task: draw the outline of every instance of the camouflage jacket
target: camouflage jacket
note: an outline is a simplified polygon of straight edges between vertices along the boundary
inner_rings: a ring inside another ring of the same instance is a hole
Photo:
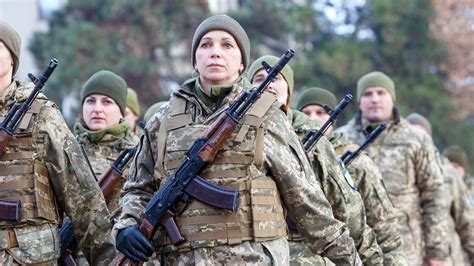
[[[328,257],[337,263],[348,264],[354,264],[357,258],[355,248],[346,226],[333,217],[330,205],[324,197],[323,193],[318,186],[310,185],[309,180],[314,180],[314,175],[295,134],[287,120],[285,114],[274,104],[263,118],[261,125],[264,129],[263,142],[263,163],[259,168],[252,166],[249,170],[262,178],[269,178],[275,182],[280,196],[284,206],[294,220],[303,236],[308,240],[308,245],[314,252]],[[158,166],[155,162],[158,155],[157,142],[160,124],[160,120],[170,115],[171,103],[152,117],[146,127],[149,133],[149,140],[146,135],[140,142],[139,151],[132,165],[129,178],[125,184],[120,217],[112,230],[115,236],[118,230],[136,224],[143,212],[145,205],[166,177],[162,175]],[[193,125],[209,124],[239,95],[251,87],[246,80],[242,79],[233,85],[226,96],[222,98],[219,107],[213,102],[215,109],[208,108],[195,94],[196,79],[192,79],[186,82],[178,92],[174,93],[171,97],[180,97],[186,100],[186,113],[190,114]],[[212,171],[216,166],[209,164],[202,172]],[[219,249],[233,248],[227,244],[222,244]],[[194,252],[204,252],[208,249],[196,248]],[[218,209],[214,211],[224,215],[227,211]],[[236,146],[234,152],[246,147]],[[173,144],[180,140],[172,139]],[[252,243],[247,241],[240,244]]]
[[[386,190],[385,189],[379,169],[366,153],[362,152],[350,165],[346,165],[353,179],[358,191],[362,197],[364,202],[368,224],[372,227],[377,236],[377,241],[384,254],[384,265],[404,265],[407,263],[402,249],[402,240],[400,234],[396,210],[392,203]],[[352,143],[340,133],[333,133],[329,138],[338,155],[341,156],[347,151],[354,152],[359,146]]]
[[[308,154],[317,178],[310,183],[316,184],[320,184],[326,196],[332,207],[335,218],[347,224],[350,230],[350,236],[353,238],[360,257],[363,263],[369,265],[381,265],[383,261],[381,248],[378,246],[375,233],[372,229],[366,222],[366,215],[364,205],[362,199],[353,186],[351,177],[347,170],[343,168],[331,144],[326,137],[322,137],[314,147]],[[320,128],[316,121],[311,121],[304,113],[290,109],[288,116],[296,132],[305,132],[311,129],[315,129]]]
[[[450,254],[445,265],[474,265],[474,210],[469,201],[467,188],[462,178],[446,157],[441,156],[438,152],[438,157],[443,175],[446,189],[446,198],[448,202],[448,213],[450,214],[447,220],[448,224],[449,246]]]
[[[437,163],[433,145],[430,137],[415,130],[402,117],[398,123],[391,121],[387,127],[375,141],[370,145],[366,151],[379,168],[386,188],[396,208],[400,210],[398,219],[401,226],[401,231],[405,255],[411,264],[422,265],[424,259],[445,259],[448,254],[447,235],[445,223],[446,217],[445,209],[446,205],[443,196],[443,178]],[[369,122],[363,118],[359,124],[355,119],[336,131],[342,133],[351,141],[360,145],[366,140],[362,130],[369,128]]]
[[[89,161],[96,177],[98,179],[110,168],[112,163],[125,148],[133,148],[139,141],[138,137],[129,131],[129,123],[123,120],[120,124],[113,127],[114,130],[109,130],[98,140],[93,141],[91,137],[96,132],[92,132],[85,129],[80,125],[76,125],[75,128],[76,137],[80,145],[83,147]],[[106,200],[107,206],[110,212],[118,208],[118,203],[120,195],[120,191],[124,183],[128,173],[128,168],[129,164],[122,175],[122,179],[120,180],[120,184]]]
[[[45,102],[40,108],[32,136],[34,140],[32,144],[38,152],[32,155],[34,161],[46,166],[49,185],[53,190],[59,213],[64,213],[71,218],[77,243],[84,251],[89,262],[95,265],[107,263],[114,254],[115,250],[112,239],[109,234],[110,226],[106,219],[108,212],[105,202],[84,158],[81,150],[63,119],[56,105],[45,98],[41,93],[36,100]],[[59,245],[58,224],[39,219],[19,224],[4,221],[0,221],[0,235],[11,228],[15,231],[17,246],[6,249],[0,249],[0,264],[11,262],[11,256],[18,264],[53,262],[59,258]],[[26,100],[34,84],[20,84],[14,81],[0,96],[0,110],[2,117],[6,114],[16,100],[20,102]],[[3,169],[8,169],[15,165],[21,164],[21,160],[11,160],[7,157],[1,156],[0,162]],[[15,181],[12,175],[0,176],[0,187],[4,188],[10,182]],[[4,247],[8,238],[1,237],[0,246]],[[8,195],[1,195],[5,199],[9,199]],[[21,205],[27,207],[27,203]]]

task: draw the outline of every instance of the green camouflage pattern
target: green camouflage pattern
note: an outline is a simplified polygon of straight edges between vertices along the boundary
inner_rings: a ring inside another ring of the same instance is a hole
[[[113,241],[109,234],[110,226],[106,219],[108,212],[105,202],[84,158],[81,150],[74,137],[67,127],[56,105],[46,99],[41,93],[37,98],[45,101],[38,115],[37,122],[32,134],[37,137],[43,135],[48,136],[33,143],[34,159],[45,165],[49,174],[49,181],[54,193],[59,210],[71,218],[74,227],[74,231],[78,244],[85,252],[86,257],[91,264],[95,265],[108,263],[115,252]],[[18,247],[0,248],[0,264],[17,264],[46,263],[55,264],[59,256],[59,249],[58,224],[39,219],[29,221],[25,223],[16,223],[8,221],[0,221],[0,235],[7,230],[15,230]],[[14,81],[0,96],[0,115],[4,116],[15,99],[22,101],[30,94],[33,84],[31,83],[19,85]],[[9,164],[19,163],[6,160],[1,162],[3,168],[8,168]],[[6,181],[9,176],[0,176],[0,184]]]
[[[262,126],[265,130],[263,144],[263,163],[261,167],[250,167],[250,175],[244,178],[259,177],[270,178],[276,183],[283,205],[295,222],[313,252],[326,256],[336,263],[341,264],[354,264],[358,258],[353,242],[345,225],[335,219],[332,214],[331,208],[319,186],[310,185],[309,181],[315,179],[314,175],[296,136],[287,120],[285,113],[274,104],[264,117]],[[158,167],[155,163],[158,154],[157,145],[158,133],[161,120],[168,112],[171,106],[167,105],[151,118],[147,125],[149,135],[141,139],[138,153],[131,167],[129,178],[125,184],[122,200],[120,217],[113,227],[113,235],[116,236],[118,231],[129,226],[136,224],[143,213],[144,207],[156,190],[158,190],[163,178]],[[261,251],[260,245],[266,246],[268,250],[277,250],[281,244],[274,244],[281,239],[276,240],[257,242],[250,240],[235,245],[221,244],[216,246],[192,248],[188,257],[201,257],[206,258],[214,254],[239,254],[239,264],[250,263],[254,262],[259,255],[258,261],[269,261],[269,255]],[[249,89],[250,85],[244,78],[232,86],[230,93],[223,99],[222,104],[214,113],[199,100],[194,93],[194,83],[183,87],[174,97],[183,97],[188,101],[186,112],[191,114],[194,125],[212,122],[233,100],[245,90]],[[286,265],[289,259],[276,253],[273,260]],[[244,252],[249,247],[254,247],[252,252],[248,254]],[[186,255],[186,251],[178,251],[180,260],[182,254]],[[225,214],[225,210],[216,209],[215,212]],[[222,256],[223,263],[228,262],[229,258]],[[213,167],[212,163],[205,168],[203,172]],[[222,183],[232,182],[232,177]],[[176,264],[185,264],[185,261],[180,261]],[[235,147],[238,152],[243,147]]]
[[[357,190],[362,197],[365,207],[367,219],[367,223],[374,231],[377,237],[377,242],[381,248],[384,254],[384,265],[406,265],[407,263],[402,248],[402,240],[400,234],[400,229],[398,224],[397,213],[383,184],[381,175],[379,169],[366,153],[362,152],[350,165],[346,166],[350,173],[357,187]],[[342,156],[346,151],[350,151],[354,152],[358,147],[346,138],[341,133],[333,133],[329,139],[339,156]]]
[[[433,259],[444,260],[448,254],[447,234],[445,221],[447,216],[445,212],[446,204],[444,198],[443,177],[437,162],[431,138],[426,134],[422,134],[411,126],[405,119],[401,118],[399,123],[389,122],[386,129],[381,134],[366,150],[369,155],[379,168],[382,175],[383,181],[395,207],[399,210],[398,217],[403,243],[403,248],[407,261],[412,265],[422,265],[424,260]],[[366,140],[362,130],[369,126],[369,122],[364,119],[358,125],[353,118],[348,124],[337,130],[345,135],[348,139],[356,144],[360,145]]]
[[[444,265],[474,265],[474,210],[469,201],[467,188],[462,177],[451,164],[447,158],[443,156],[438,152],[438,158],[444,178],[444,181],[446,190],[445,197],[448,203],[448,213],[450,214],[447,220],[448,225],[449,245],[450,253]]]
[[[383,260],[382,251],[378,245],[374,231],[367,225],[364,204],[360,195],[351,187],[350,183],[352,183],[350,174],[342,166],[339,161],[339,158],[327,138],[323,136],[308,154],[317,178],[310,183],[320,184],[326,197],[330,203],[333,211],[334,217],[340,221],[346,223],[350,230],[350,235],[354,240],[359,255],[363,263],[369,265],[383,265]],[[292,122],[295,132],[303,132],[312,129],[318,129],[319,127],[315,121],[311,121],[305,114],[291,109],[292,114],[288,117]],[[304,256],[297,256],[303,258]]]

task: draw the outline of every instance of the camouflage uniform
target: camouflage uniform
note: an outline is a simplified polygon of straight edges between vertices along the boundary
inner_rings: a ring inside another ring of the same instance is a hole
[[[446,157],[438,156],[444,178],[446,190],[446,198],[448,202],[448,210],[450,215],[447,220],[448,224],[449,244],[449,255],[444,265],[474,265],[474,211],[469,201],[467,194],[467,189],[462,178]]]
[[[309,184],[307,176],[311,181],[313,173],[299,142],[284,114],[274,103],[277,98],[266,92],[262,98],[270,99],[269,111],[261,104],[256,104],[249,113],[258,113],[260,108],[266,111],[260,117],[247,114],[242,126],[237,129],[219,152],[214,162],[202,171],[201,176],[225,188],[239,189],[240,202],[237,214],[214,208],[193,200],[176,220],[187,242],[177,247],[169,244],[169,240],[160,228],[155,236],[155,242],[162,264],[212,264],[251,263],[267,265],[288,263],[288,245],[286,239],[287,231],[283,213],[283,206],[295,220],[298,227],[314,252],[328,257],[338,264],[354,264],[358,257],[346,226],[333,218],[330,206],[319,187]],[[186,81],[180,90],[172,95],[169,103],[150,119],[148,125],[151,147],[146,138],[142,138],[137,156],[131,167],[130,176],[124,187],[120,218],[114,226],[113,234],[117,235],[118,230],[134,225],[142,214],[146,203],[178,164],[191,144],[226,107],[251,84],[242,78],[229,88],[223,88],[216,95],[214,86],[207,106],[204,102],[197,79]]]
[[[408,262],[413,265],[421,265],[424,258],[437,259],[442,260],[448,256],[446,225],[445,226],[446,215],[443,211],[446,206],[443,197],[443,177],[437,164],[432,141],[429,136],[414,130],[405,119],[401,118],[396,122],[392,119],[383,133],[368,147],[367,152],[378,166],[380,170],[388,192],[396,208],[400,210],[398,219],[400,224],[404,251]],[[364,142],[365,137],[362,131],[367,128],[376,128],[365,119],[358,117],[339,129],[348,139],[360,145]]]
[[[351,174],[358,191],[362,197],[364,202],[367,218],[367,222],[373,229],[376,234],[378,243],[384,254],[384,265],[404,265],[407,263],[402,248],[402,240],[400,234],[396,210],[393,205],[382,182],[382,178],[379,169],[366,153],[362,152],[347,168]],[[353,152],[358,149],[358,145],[352,143],[340,133],[333,133],[329,138],[338,155],[341,156],[347,151]]]
[[[125,148],[132,148],[138,143],[139,138],[129,131],[130,125],[127,121],[122,121],[121,123],[110,128],[97,132],[85,130],[80,124],[76,125],[75,130],[79,144],[83,147],[89,161],[96,177],[99,178],[109,169],[112,163]],[[122,175],[123,178],[120,180],[120,184],[106,200],[107,206],[110,212],[118,208],[118,203],[120,195],[120,191],[125,181],[128,171],[128,166]],[[92,140],[98,132],[100,134],[106,131],[98,140]]]
[[[59,214],[64,211],[72,220],[76,239],[85,252],[87,258],[93,264],[105,264],[114,253],[114,246],[111,238],[107,233],[111,229],[106,219],[108,213],[105,202],[77,144],[55,105],[40,94],[24,117],[15,135],[15,139],[6,149],[4,154],[0,156],[0,163],[3,169],[0,175],[0,199],[22,200],[21,222],[0,221],[0,265],[9,265],[42,263],[55,265],[59,256],[59,242],[58,225],[61,219]],[[20,84],[14,81],[0,96],[1,115],[5,116],[15,100],[24,101],[31,91],[33,84]]]
[[[339,158],[336,154],[329,141],[323,136],[309,153],[309,157],[318,178],[310,183],[319,183],[332,207],[335,218],[347,224],[350,230],[350,235],[354,240],[357,249],[363,263],[367,265],[383,265],[382,251],[376,242],[376,236],[372,229],[367,225],[366,220],[364,204],[359,194],[351,186],[352,181],[350,176],[339,162]],[[305,250],[300,238],[294,236],[295,232],[291,232],[290,244],[291,264],[296,265],[303,265],[309,263],[322,265],[326,264],[321,257],[311,254],[310,250]],[[289,118],[296,132],[302,132],[319,127],[316,121],[311,121],[304,113],[291,109],[288,113]]]

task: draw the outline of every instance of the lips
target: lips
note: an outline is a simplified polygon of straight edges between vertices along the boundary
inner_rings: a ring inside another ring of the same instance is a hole
[[[223,65],[215,63],[210,63],[212,64],[208,64],[207,67],[223,67]]]

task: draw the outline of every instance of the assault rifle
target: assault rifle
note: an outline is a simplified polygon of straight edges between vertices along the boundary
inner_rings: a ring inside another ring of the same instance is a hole
[[[351,102],[353,98],[351,94],[347,94],[337,105],[334,109],[332,109],[326,105],[322,106],[330,116],[320,129],[316,131],[312,130],[306,133],[302,140],[302,143],[305,150],[307,152],[312,149],[313,145],[319,141],[319,140],[324,134],[327,130],[334,122],[346,106]]]
[[[376,139],[386,127],[386,123],[383,123],[378,126],[367,136],[365,141],[356,151],[352,152],[348,150],[342,155],[340,159],[344,162],[345,166],[348,166],[362,151],[366,149],[366,147]]]
[[[173,210],[176,203],[181,202],[188,202],[190,196],[200,201],[212,206],[237,212],[238,206],[238,191],[223,189],[206,181],[198,175],[208,164],[212,163],[218,152],[233,132],[246,113],[260,97],[266,88],[294,55],[294,50],[289,49],[272,68],[266,63],[262,64],[269,72],[267,77],[258,87],[244,93],[223,112],[203,134],[192,145],[180,165],[171,175],[147,204],[145,208],[144,215],[140,222],[139,229],[148,239],[152,239],[159,225],[166,221],[173,224],[176,229]],[[111,265],[130,265],[134,264],[121,253],[112,260]],[[174,245],[178,245],[185,241],[177,229],[175,237],[167,233]]]
[[[137,150],[137,146],[131,148],[125,148],[113,162],[110,167],[108,171],[101,175],[98,182],[100,188],[105,198],[109,197],[112,193],[114,188],[116,188],[119,183],[124,170],[130,161],[134,156]],[[71,248],[75,245],[76,241],[74,236],[72,222],[68,218],[60,229],[60,253],[61,251],[60,264],[63,265],[72,266],[76,264],[71,254]]]
[[[33,103],[45,84],[52,73],[58,65],[58,59],[53,58],[43,73],[38,79],[33,74],[29,73],[28,76],[35,85],[33,90],[25,101],[21,103],[15,103],[9,111],[3,121],[0,125],[0,156],[4,153],[6,148],[9,144],[14,138],[14,133],[18,127],[22,119]]]

